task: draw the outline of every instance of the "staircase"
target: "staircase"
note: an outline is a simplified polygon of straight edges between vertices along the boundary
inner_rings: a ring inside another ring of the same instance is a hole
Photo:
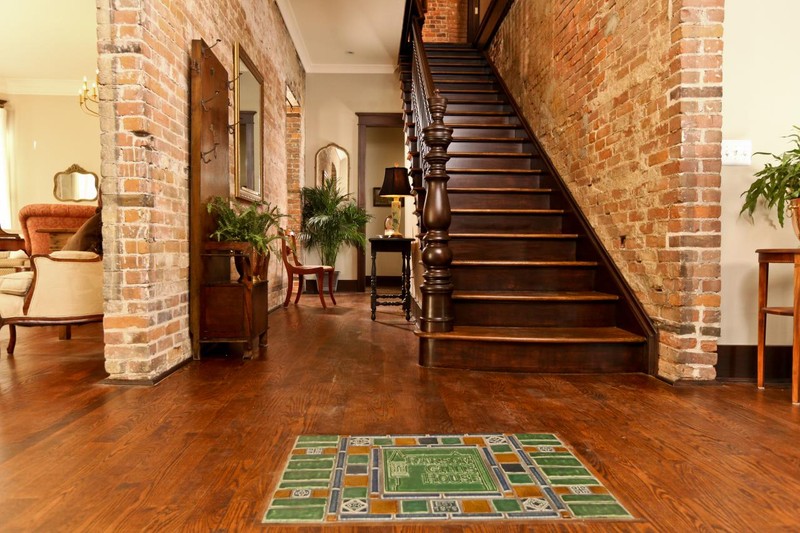
[[[573,204],[559,178],[554,175],[484,56],[467,45],[425,44],[434,86],[448,101],[445,124],[453,129],[453,139],[448,149],[448,189],[452,218],[449,230],[451,236],[454,330],[446,333],[416,332],[420,339],[420,363],[424,366],[531,372],[652,372],[647,333],[638,325],[632,305],[615,283],[613,266],[608,263],[582,217],[571,208]],[[401,63],[409,143],[415,163],[419,167],[414,118],[410,107],[411,89],[410,65]]]

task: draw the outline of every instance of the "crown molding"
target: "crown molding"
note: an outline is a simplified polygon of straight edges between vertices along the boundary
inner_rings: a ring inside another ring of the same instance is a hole
[[[276,0],[276,3],[283,17],[286,26],[294,45],[300,60],[307,72],[312,64],[309,53],[301,32],[290,0]]]
[[[79,91],[83,84],[82,80],[43,79],[7,78],[5,79],[0,79],[0,90],[7,94],[32,95],[57,96],[77,96]]]

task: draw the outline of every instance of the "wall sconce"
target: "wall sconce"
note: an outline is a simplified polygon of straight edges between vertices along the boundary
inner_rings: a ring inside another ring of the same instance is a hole
[[[96,70],[96,76],[95,81],[92,85],[90,92],[87,79],[84,75],[82,87],[79,91],[79,105],[84,112],[95,117],[99,117],[99,107],[97,87],[97,79],[99,74],[99,70]]]

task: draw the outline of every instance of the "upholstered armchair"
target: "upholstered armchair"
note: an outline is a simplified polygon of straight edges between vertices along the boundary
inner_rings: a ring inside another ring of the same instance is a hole
[[[103,321],[103,270],[101,257],[92,252],[70,251],[60,251],[47,255],[32,255],[31,260],[32,270],[0,276],[0,328],[7,324],[10,329],[9,354],[13,354],[16,341],[16,326],[75,325]]]
[[[19,218],[25,243],[25,251],[30,256],[37,254],[47,254],[51,251],[50,244],[50,235],[39,230],[55,229],[72,230],[77,231],[90,218],[95,214],[96,206],[67,204],[30,204],[23,207],[19,212]]]

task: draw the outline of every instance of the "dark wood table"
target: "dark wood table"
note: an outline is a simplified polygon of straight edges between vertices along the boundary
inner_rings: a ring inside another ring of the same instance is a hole
[[[757,384],[759,388],[764,388],[764,358],[766,335],[766,317],[770,314],[793,317],[792,381],[791,390],[792,404],[800,403],[800,258],[800,248],[793,248],[789,249],[761,249],[757,250],[759,266],[758,303],[758,345]],[[769,267],[770,263],[788,263],[794,265],[793,306],[789,307],[768,306],[768,291]]]
[[[0,229],[0,251],[13,251],[20,250],[24,249],[25,241],[17,234],[8,233]]]
[[[374,321],[376,317],[376,309],[377,305],[396,306],[402,306],[407,321],[411,319],[410,277],[411,251],[411,243],[415,240],[410,238],[382,237],[370,238],[372,266],[371,275],[371,317]],[[400,253],[402,258],[402,276],[400,293],[382,294],[377,294],[377,281],[376,260],[377,254],[383,252]]]

